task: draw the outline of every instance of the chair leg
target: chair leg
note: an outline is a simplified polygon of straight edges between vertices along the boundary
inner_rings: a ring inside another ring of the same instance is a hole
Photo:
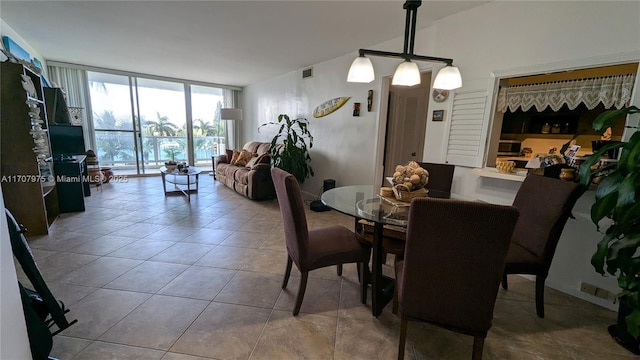
[[[503,289],[508,290],[508,285],[507,276],[506,272],[504,272],[502,278],[502,285]]]
[[[337,267],[337,274],[338,276],[342,276],[343,268],[343,264],[338,264]]]
[[[484,337],[479,336],[475,336],[474,339],[472,360],[482,360],[483,350],[484,341]]]
[[[287,263],[284,278],[282,286],[283,289],[287,287],[288,282],[292,268],[292,260],[290,256],[288,254],[287,257]]]
[[[302,274],[301,272],[301,277],[295,306],[293,312],[293,316],[297,316],[300,310],[306,288],[308,277],[308,272],[303,272]]]
[[[397,280],[394,288],[392,307],[392,313],[396,315],[398,314],[399,301],[398,298],[398,287]]]
[[[362,304],[366,304],[367,300],[367,296],[368,284],[370,280],[370,274],[368,266],[368,264],[364,263],[358,263],[359,275],[361,272],[362,276],[360,278],[361,302]]]
[[[403,315],[401,318],[400,334],[399,338],[398,359],[399,360],[403,360],[404,358],[404,354],[406,338],[407,329],[408,321],[407,317]]]
[[[536,310],[538,317],[543,318],[545,317],[544,310],[544,293],[546,276],[538,275],[536,277]]]

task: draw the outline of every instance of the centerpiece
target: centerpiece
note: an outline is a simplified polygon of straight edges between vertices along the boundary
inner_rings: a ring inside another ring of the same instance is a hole
[[[414,161],[411,161],[405,166],[400,165],[396,166],[392,179],[393,187],[393,192],[397,200],[410,201],[415,197],[425,197],[428,191],[425,187],[428,182],[429,176],[429,172]]]

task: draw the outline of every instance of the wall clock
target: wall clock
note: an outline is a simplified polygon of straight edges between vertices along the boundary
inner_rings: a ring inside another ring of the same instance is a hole
[[[434,101],[440,103],[440,102],[444,102],[448,98],[449,94],[449,90],[435,89],[434,89],[432,93],[432,97]]]

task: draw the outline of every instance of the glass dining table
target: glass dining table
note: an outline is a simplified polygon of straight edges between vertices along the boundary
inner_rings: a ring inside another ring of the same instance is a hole
[[[360,218],[374,223],[374,228],[372,250],[373,250],[371,283],[372,289],[372,312],[375,317],[381,314],[384,307],[393,297],[394,280],[382,275],[382,266],[385,260],[382,242],[383,225],[393,225],[403,227],[407,227],[410,203],[380,196],[377,188],[371,185],[357,185],[333,188],[323,193],[321,199],[325,205],[340,212],[354,217],[356,223]],[[457,199],[462,200],[470,200],[461,195],[434,190],[430,190],[427,194],[428,197]]]

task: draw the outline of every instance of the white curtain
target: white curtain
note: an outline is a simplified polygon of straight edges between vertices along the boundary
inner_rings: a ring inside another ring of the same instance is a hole
[[[82,123],[86,149],[96,149],[94,137],[94,132],[92,120],[87,75],[85,70],[61,67],[59,66],[48,66],[49,80],[53,82],[52,86],[59,87],[65,92],[68,106],[82,109]]]
[[[562,81],[547,83],[502,87],[498,96],[497,110],[505,113],[509,108],[512,112],[520,108],[525,112],[534,106],[539,112],[549,107],[554,111],[558,111],[565,104],[572,110],[582,103],[591,110],[601,103],[608,109],[613,107],[620,108],[629,103],[634,83],[635,75],[628,74],[607,77]]]
[[[239,149],[244,145],[240,143],[240,136],[239,132],[240,126],[239,121],[226,121],[225,143],[228,144],[226,148],[231,149]],[[237,98],[237,91],[229,89],[223,89],[223,108],[235,108],[237,105],[236,96]]]

